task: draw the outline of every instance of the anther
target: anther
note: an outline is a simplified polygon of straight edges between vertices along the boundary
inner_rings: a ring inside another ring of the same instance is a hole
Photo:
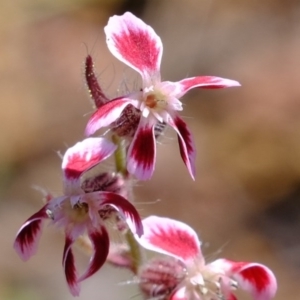
[[[53,212],[49,209],[47,209],[46,212],[47,216],[51,219],[54,220],[54,216]]]

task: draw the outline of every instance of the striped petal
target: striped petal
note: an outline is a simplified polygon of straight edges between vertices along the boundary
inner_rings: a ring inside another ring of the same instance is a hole
[[[78,279],[78,282],[80,282],[91,276],[95,273],[102,267],[105,262],[108,255],[109,249],[109,237],[107,232],[104,226],[102,226],[96,230],[90,230],[88,233],[90,239],[93,245],[94,252],[92,257],[91,258],[87,271]]]
[[[219,77],[211,76],[197,76],[199,77],[195,77],[187,78],[175,83],[177,86],[176,93],[178,94],[174,95],[175,97],[180,98],[190,90],[194,88],[216,89],[223,88],[238,86],[240,86],[240,83],[234,80],[227,79]]]
[[[140,237],[143,233],[143,227],[141,219],[139,214],[134,206],[126,199],[120,195],[115,193],[102,191],[93,193],[93,198],[94,196],[95,201],[98,201],[98,206],[97,210],[101,210],[104,205],[111,205],[120,213],[123,218],[128,224],[133,233],[137,234]]]
[[[277,288],[277,284],[276,279],[272,271],[263,265],[256,263],[235,263],[232,268],[233,276],[237,281],[241,288],[249,292],[255,300],[269,300],[273,298],[276,292]]]
[[[29,218],[23,225],[18,232],[14,244],[14,248],[22,260],[26,261],[33,255],[36,253],[39,240],[41,236],[42,230],[43,221],[49,217],[46,212],[47,204],[45,206]]]
[[[119,118],[125,108],[130,104],[131,104],[136,107],[138,107],[138,100],[131,99],[127,98],[120,98],[109,101],[98,109],[91,117],[88,122],[85,131],[85,135],[89,136],[95,133],[100,128],[108,126]],[[137,95],[136,95],[131,96],[136,98],[139,96]]]
[[[196,149],[192,135],[185,122],[177,115],[173,118],[174,119],[170,118],[168,119],[168,123],[177,133],[180,152],[180,154],[193,180],[195,180],[195,171]]]
[[[148,118],[141,117],[139,125],[133,139],[131,143],[128,151],[127,166],[129,173],[134,174],[138,179],[143,180],[149,180],[152,176],[155,167],[156,153],[156,148],[154,130],[156,122]]]
[[[179,221],[155,216],[151,216],[143,220],[144,234],[138,239],[137,239],[140,244],[147,249],[169,255],[178,258],[183,261],[187,261],[196,257],[201,260],[203,260],[200,247],[200,242],[196,233],[191,227]]]
[[[66,234],[65,244],[63,254],[63,265],[65,273],[66,280],[68,284],[70,291],[73,296],[78,296],[80,292],[80,287],[78,283],[77,276],[77,271],[75,265],[75,261],[73,253],[71,247],[74,242],[73,238],[71,236],[67,235]]]
[[[219,265],[226,273],[226,275],[231,277],[237,281],[239,287],[244,290],[250,293],[254,300],[268,300],[272,299],[275,295],[277,288],[277,282],[275,276],[271,270],[265,266],[261,264],[257,263],[241,262],[236,262],[224,259],[219,259],[212,263],[214,265]]]
[[[90,169],[95,166],[108,157],[114,152],[117,146],[111,142],[103,138],[88,138],[80,142],[79,142],[72,147],[67,150],[63,158],[62,164],[62,168],[64,172],[65,178],[68,180],[78,179],[82,173]]]
[[[161,40],[150,26],[147,25],[141,20],[129,12],[127,12],[121,16],[114,16],[110,18],[108,24],[104,29],[106,35],[108,48],[114,56],[141,74],[145,82],[160,81],[160,66],[163,48]]]

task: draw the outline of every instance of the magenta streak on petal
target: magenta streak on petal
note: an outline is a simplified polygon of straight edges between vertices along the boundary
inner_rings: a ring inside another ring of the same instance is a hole
[[[80,288],[78,284],[77,278],[77,274],[75,264],[74,256],[71,247],[73,243],[73,241],[70,237],[66,236],[65,244],[63,254],[63,265],[67,282],[71,293],[74,296],[78,296],[80,291]]]
[[[129,218],[131,219],[134,225],[135,229],[135,233],[140,237],[143,233],[143,227],[141,219],[139,214],[136,209],[130,202],[120,195],[110,192],[99,192],[99,196],[102,198],[101,205],[113,205],[119,212],[123,214],[126,219]]]
[[[261,291],[269,284],[269,279],[268,275],[265,270],[261,269],[260,267],[256,266],[257,267],[252,267],[244,270],[241,272],[240,273],[244,279],[250,282],[255,286],[256,290],[260,292]]]
[[[176,131],[178,135],[178,140],[180,152],[182,158],[184,162],[187,167],[190,174],[193,180],[195,180],[195,168],[196,150],[191,132],[189,130],[185,122],[177,115],[176,115],[173,120],[169,119],[169,125],[173,127]]]
[[[174,228],[169,228],[165,229],[161,227],[156,231],[154,233],[150,238],[151,244],[160,247],[163,245],[163,249],[168,252],[180,257],[185,260],[191,257],[191,254],[198,252],[198,248],[194,241],[187,232],[179,230],[174,230]]]
[[[177,99],[181,97],[191,89],[198,87],[198,88],[211,89],[227,88],[228,87],[240,86],[240,83],[236,81],[219,77],[211,76],[197,76],[199,77],[186,78],[176,83],[181,86],[180,87],[180,91],[181,90],[178,95],[176,95]]]
[[[89,136],[96,132],[100,128],[108,126],[119,118],[122,112],[128,104],[133,104],[131,105],[136,106],[136,104],[134,100],[125,98],[121,98],[119,99],[111,100],[102,106],[91,116],[86,127],[85,133],[88,137]]]
[[[78,279],[78,282],[80,282],[91,276],[99,270],[105,262],[108,255],[109,249],[109,237],[107,232],[104,226],[102,226],[96,230],[89,232],[89,236],[92,242],[94,250],[94,252],[89,264],[87,271]]]
[[[89,91],[91,97],[94,102],[95,106],[98,108],[102,106],[104,104],[109,101],[109,100],[104,93],[101,88],[99,84],[96,76],[94,72],[94,66],[92,58],[89,54],[86,58],[85,65],[85,77],[86,81]]]
[[[150,125],[145,118],[141,117],[140,123],[136,133],[128,151],[127,170],[128,168],[129,173],[134,174],[138,179],[142,180],[146,180],[150,179],[153,173],[155,165],[156,153],[156,148],[154,132],[154,125],[150,123]]]
[[[46,213],[46,204],[45,206],[29,218],[20,229],[15,240],[14,244],[14,248],[22,260],[26,261],[33,255],[36,253],[38,244],[42,231],[42,224],[44,220],[48,217]]]
[[[137,31],[131,28],[128,28],[128,32],[123,32],[119,35],[115,34],[113,36],[116,46],[123,57],[131,64],[144,73],[149,73],[149,70],[157,70],[157,62],[159,55],[159,49],[157,48],[156,41],[151,38],[147,32],[141,30]]]
[[[131,66],[139,72],[147,76],[148,75],[154,74],[159,72],[160,63],[162,52],[162,46],[160,38],[156,34],[151,27],[147,25],[142,21],[130,13],[126,12],[123,16],[115,16],[110,19],[108,24],[105,28],[105,32],[107,37],[107,44],[112,53],[118,58]]]
[[[79,177],[84,171],[89,169],[93,166],[99,162],[99,157],[94,157],[90,159],[92,160],[87,161],[79,154],[78,153],[74,153],[73,155],[69,157],[69,162],[67,167],[64,171],[65,175],[68,179],[75,179]]]
[[[182,288],[178,290],[176,290],[169,296],[168,300],[189,300],[189,298],[182,293],[181,290]]]
[[[234,294],[230,293],[229,294],[226,299],[227,300],[237,300],[236,296]]]
[[[78,179],[81,174],[95,166],[114,152],[117,146],[103,138],[88,138],[78,143],[73,146],[74,147],[69,148],[64,156],[62,166],[65,175],[68,180],[74,179]]]
[[[232,270],[232,272],[237,274],[237,276],[241,276],[242,280],[247,282],[251,284],[251,285],[254,289],[255,294],[258,294],[264,292],[268,287],[276,282],[275,278],[269,274],[272,272],[268,272],[266,268],[258,264],[259,265],[244,262],[240,262],[238,263],[234,263]],[[276,283],[275,285],[275,290],[276,288]],[[273,294],[272,292],[271,290],[271,294]]]
[[[154,216],[151,216],[143,220],[144,230],[144,234],[141,238],[141,244],[147,248],[147,249],[154,250],[169,254],[180,258],[185,261],[196,257],[201,255],[200,242],[194,230],[187,225],[181,222],[174,220],[166,218],[162,218]]]

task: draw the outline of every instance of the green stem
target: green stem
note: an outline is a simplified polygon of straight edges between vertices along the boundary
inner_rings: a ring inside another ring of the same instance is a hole
[[[112,135],[112,140],[118,147],[114,153],[114,157],[115,161],[116,171],[120,173],[125,177],[129,176],[128,175],[128,173],[126,165],[126,149],[125,140],[121,138],[116,135]]]
[[[112,136],[112,141],[118,146],[114,154],[115,163],[116,171],[122,174],[126,179],[129,175],[129,174],[127,170],[127,153],[126,144],[125,140],[115,135]],[[134,273],[137,274],[140,263],[141,264],[142,260],[142,256],[139,245],[134,237],[133,233],[129,230],[128,230],[125,235],[126,240],[129,247],[130,256],[132,260],[132,268]],[[129,196],[132,193],[128,192]]]
[[[134,237],[133,233],[132,233],[129,229],[125,235],[127,242],[129,246],[129,251],[132,262],[132,270],[136,276],[139,267],[142,262],[142,256],[139,245]]]

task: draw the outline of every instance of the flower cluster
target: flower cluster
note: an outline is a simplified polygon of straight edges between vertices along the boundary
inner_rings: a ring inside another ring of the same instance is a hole
[[[75,296],[79,295],[81,282],[96,273],[106,261],[130,269],[138,280],[140,289],[145,299],[176,300],[236,300],[233,291],[239,288],[248,291],[255,300],[270,300],[276,292],[276,280],[272,272],[266,267],[257,263],[233,262],[222,258],[206,264],[201,252],[201,244],[194,230],[184,223],[172,219],[150,216],[142,221],[131,199],[131,181],[133,176],[140,180],[147,180],[151,178],[155,168],[156,150],[156,141],[168,125],[177,132],[180,155],[192,178],[195,179],[195,164],[196,152],[192,134],[178,112],[183,109],[180,99],[192,88],[221,88],[239,86],[238,81],[212,76],[200,76],[188,78],[175,82],[161,80],[160,69],[163,48],[161,40],[152,28],[127,11],[124,15],[111,17],[104,29],[108,48],[115,57],[141,74],[142,82],[140,89],[114,99],[109,99],[102,90],[95,75],[92,57],[87,55],[85,73],[87,85],[96,110],[89,119],[85,132],[88,137],[104,126],[109,129],[104,137],[87,138],[68,149],[62,158],[63,186],[63,194],[59,198],[47,193],[45,205],[28,219],[20,229],[15,240],[14,248],[22,259],[26,260],[36,253],[38,241],[41,235],[43,222],[47,220],[52,224],[62,228],[65,234],[65,243],[63,251],[63,266],[67,283],[71,292]],[[81,276],[77,273],[72,247],[76,240],[83,237],[89,242],[92,254],[87,270]],[[107,226],[108,221],[123,237],[124,243],[113,247]],[[98,166],[111,155],[115,160],[115,169],[110,172],[100,172]],[[157,255],[148,260],[145,254],[146,250],[154,251]]]

